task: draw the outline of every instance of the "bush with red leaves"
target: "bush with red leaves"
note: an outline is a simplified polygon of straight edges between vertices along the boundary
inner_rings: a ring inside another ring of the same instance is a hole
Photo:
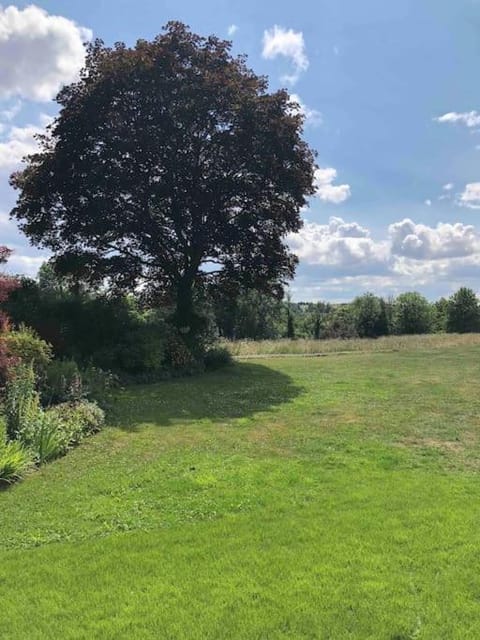
[[[19,359],[9,354],[7,344],[3,337],[10,329],[8,316],[2,311],[0,311],[0,384],[4,385],[7,379],[9,370]],[[18,288],[20,284],[17,278],[0,273],[0,304],[7,300],[11,292]],[[12,252],[8,247],[0,246],[0,264],[5,264]]]

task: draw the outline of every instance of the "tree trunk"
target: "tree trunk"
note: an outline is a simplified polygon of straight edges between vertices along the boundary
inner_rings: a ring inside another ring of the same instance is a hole
[[[193,329],[194,321],[193,292],[193,282],[188,280],[182,279],[177,288],[175,316],[175,324],[182,333],[188,333]]]
[[[184,278],[179,283],[177,287],[176,298],[176,308],[172,319],[180,337],[192,354],[196,357],[202,352],[202,344],[201,335],[205,327],[205,322],[204,318],[195,312],[193,293],[193,279]]]

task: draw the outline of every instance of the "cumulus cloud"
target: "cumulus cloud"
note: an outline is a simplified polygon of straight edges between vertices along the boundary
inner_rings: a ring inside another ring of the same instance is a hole
[[[388,231],[391,244],[391,251],[393,255],[420,260],[434,260],[444,258],[464,257],[480,251],[480,237],[473,226],[460,223],[440,223],[433,227],[422,224],[417,224],[410,219],[405,219],[390,225]]]
[[[372,238],[370,230],[357,222],[348,222],[338,217],[331,217],[327,224],[306,223],[300,232],[289,237],[289,243],[292,249],[300,258],[298,289],[303,291],[305,295],[314,298],[313,292],[315,288],[341,292],[342,287],[353,292],[348,298],[362,290],[371,289],[390,294],[417,286],[433,285],[443,282],[451,286],[477,281],[480,270],[480,234],[473,225],[461,223],[438,223],[435,227],[417,223],[407,218],[391,224],[384,239]]]
[[[227,32],[228,36],[231,37],[238,31],[238,26],[234,24],[232,24],[228,27]]]
[[[44,9],[31,5],[22,10],[14,6],[0,7],[0,98],[6,99],[14,96],[41,101],[47,101],[54,97],[61,86],[75,79],[84,61],[85,54],[84,43],[92,38],[92,32],[63,17],[50,15]]]
[[[289,101],[292,105],[292,111],[297,110],[304,116],[305,120],[305,125],[315,127],[321,125],[323,121],[323,118],[321,112],[315,109],[308,107],[301,99],[298,94],[292,93],[289,97]]]
[[[296,83],[302,73],[308,69],[309,61],[306,53],[305,44],[302,32],[297,32],[292,29],[286,29],[280,26],[276,25],[271,29],[264,31],[262,56],[266,59],[273,59],[279,56],[289,59],[293,66],[293,73],[282,76],[282,81],[292,85]]]
[[[8,262],[7,266],[5,270],[8,273],[25,275],[30,277],[34,277],[36,276],[41,265],[48,259],[49,255],[46,253],[34,256],[21,254],[14,251]]]
[[[458,112],[449,112],[437,117],[433,119],[440,123],[458,124],[462,124],[469,128],[473,128],[480,125],[480,113],[474,110],[460,113]]]
[[[455,280],[460,284],[465,284],[471,279],[477,280],[480,269],[480,234],[473,226],[460,223],[440,223],[433,227],[415,223],[408,218],[389,226],[389,235],[391,247],[390,273],[402,282],[406,288],[416,285],[427,285],[441,281],[451,283]]]
[[[424,201],[425,205],[430,206],[432,205],[432,203],[431,199],[427,199]]]
[[[309,265],[320,265],[336,271],[369,272],[384,264],[388,253],[386,244],[372,240],[368,230],[355,222],[348,223],[338,217],[330,217],[328,224],[306,223],[298,233],[292,234],[289,238],[290,245],[299,258]]]
[[[473,209],[480,209],[480,182],[467,183],[463,192],[459,194],[458,199],[458,204],[465,207]]]
[[[346,184],[336,185],[332,184],[337,175],[336,169],[329,167],[331,168],[319,168],[315,170],[314,179],[314,184],[316,191],[314,195],[323,201],[338,204],[348,199],[351,195],[350,185]]]
[[[453,189],[454,185],[453,183],[448,183],[444,185],[443,185],[442,189],[445,191],[451,191]]]
[[[37,142],[34,136],[44,133],[46,125],[52,120],[49,116],[43,114],[40,118],[40,125],[27,125],[23,127],[11,126],[5,139],[0,142],[0,171],[9,171],[13,170],[20,164],[23,157],[33,153],[37,150]]]

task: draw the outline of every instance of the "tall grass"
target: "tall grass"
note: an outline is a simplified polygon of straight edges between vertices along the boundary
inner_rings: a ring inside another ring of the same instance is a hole
[[[388,336],[375,339],[329,339],[325,340],[303,339],[287,339],[254,341],[250,340],[230,341],[223,342],[223,346],[227,348],[234,357],[242,358],[277,355],[281,356],[298,355],[311,356],[338,353],[361,352],[380,352],[414,350],[427,350],[459,346],[469,346],[480,345],[480,334],[427,334],[423,335]]]

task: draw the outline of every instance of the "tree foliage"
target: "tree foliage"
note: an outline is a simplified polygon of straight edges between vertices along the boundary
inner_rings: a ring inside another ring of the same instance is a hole
[[[269,93],[266,78],[256,76],[246,65],[244,57],[232,57],[230,43],[212,36],[204,38],[194,34],[184,25],[173,21],[151,43],[140,39],[132,49],[119,42],[111,49],[98,40],[88,47],[86,65],[78,82],[65,87],[56,98],[61,111],[41,141],[41,151],[28,157],[26,167],[11,177],[11,183],[20,193],[12,215],[33,243],[53,251],[56,270],[125,291],[140,289],[146,297],[167,299],[176,305],[175,321],[185,335],[195,333],[198,318],[194,311],[195,292],[219,286],[232,291],[241,286],[281,295],[284,283],[293,276],[296,260],[289,250],[284,238],[301,227],[300,209],[313,192],[314,154],[302,138],[303,115],[292,109],[286,90]]]
[[[9,369],[16,361],[15,356],[11,354],[5,339],[9,331],[9,318],[7,313],[3,309],[0,312],[0,384],[3,385],[7,378]],[[19,287],[19,282],[17,278],[0,273],[0,304],[6,303],[12,292]],[[7,246],[0,246],[0,265],[5,264],[10,256],[12,252]]]
[[[17,278],[1,273],[0,274],[0,303],[6,302],[13,291],[18,288],[19,282]],[[11,249],[5,246],[0,246],[0,265],[5,264],[12,253]],[[0,311],[0,332],[6,330],[8,326],[8,316],[4,313]]]
[[[359,337],[366,337],[373,338],[389,334],[389,330],[386,309],[386,305],[383,299],[371,293],[366,293],[355,298],[352,304],[355,318],[356,329]]]
[[[480,311],[478,299],[474,291],[466,287],[462,287],[449,298],[446,307],[446,323],[447,331],[451,332],[464,333],[475,332],[480,330]]]
[[[408,292],[399,295],[395,300],[393,311],[393,327],[396,334],[423,334],[431,331],[433,323],[433,315],[432,308],[427,299],[417,292]]]

